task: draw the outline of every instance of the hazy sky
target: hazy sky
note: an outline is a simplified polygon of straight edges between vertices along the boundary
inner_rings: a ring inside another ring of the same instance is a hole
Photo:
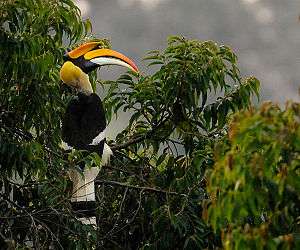
[[[156,0],[74,0],[81,10],[84,18],[89,18],[93,25],[93,33],[100,38],[107,38],[111,40],[113,49],[118,50],[134,60],[142,71],[148,73],[145,64],[142,60],[148,50],[163,49],[166,45],[166,38],[170,35],[182,35],[192,39],[211,40],[231,46],[238,56],[240,69],[243,76],[255,75],[261,82],[261,101],[270,100],[282,104],[289,98],[299,102],[300,72],[300,24],[299,20],[300,0]],[[129,115],[121,112],[117,121],[109,124],[107,135],[111,138],[127,124]],[[106,79],[116,79],[125,69],[114,67],[104,67],[100,71],[100,77]]]
[[[276,102],[284,102],[288,99],[299,100],[298,90],[300,81],[300,23],[298,19],[300,11],[300,0],[294,0],[156,0],[77,0],[76,3],[82,11],[84,18],[91,18],[95,34],[100,37],[105,37],[111,40],[113,48],[122,52],[134,59],[142,70],[146,71],[145,63],[141,60],[148,50],[163,49],[166,45],[166,36],[176,34],[185,36],[189,38],[204,40],[213,40],[231,46],[238,55],[242,75],[255,75],[261,82],[263,100],[271,99]],[[111,77],[113,72],[115,73],[117,69],[110,67],[107,74],[101,69],[103,77]]]

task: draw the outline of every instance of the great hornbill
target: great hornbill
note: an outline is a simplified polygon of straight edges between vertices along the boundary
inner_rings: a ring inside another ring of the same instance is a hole
[[[64,58],[65,61],[60,70],[60,78],[66,84],[78,90],[77,97],[73,98],[68,105],[62,121],[62,129],[63,149],[69,149],[86,150],[90,152],[97,152],[102,159],[102,166],[108,163],[112,151],[106,143],[105,135],[106,125],[105,112],[100,98],[93,90],[89,78],[88,73],[96,69],[100,66],[107,65],[118,65],[126,67],[133,71],[138,72],[137,66],[128,58],[122,54],[113,50],[101,48],[101,42],[88,42],[72,50],[65,53]],[[95,201],[94,181],[99,172],[99,167],[93,167],[89,169],[82,169],[82,174],[74,170],[70,170],[69,174],[73,184],[73,193],[71,199],[73,206],[79,209],[82,207],[94,207]]]

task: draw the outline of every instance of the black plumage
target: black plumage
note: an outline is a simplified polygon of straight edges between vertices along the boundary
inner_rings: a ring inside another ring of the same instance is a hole
[[[85,73],[89,73],[93,71],[97,68],[99,67],[99,65],[90,61],[85,59],[84,56],[81,56],[77,58],[70,58],[67,54],[63,56],[65,61],[69,61],[73,63],[73,64],[77,66]]]
[[[105,144],[105,139],[101,141],[98,145],[90,145],[95,137],[97,137],[106,127],[106,123],[105,114],[101,99],[97,94],[93,93],[89,95],[82,93],[78,93],[77,98],[71,100],[67,107],[62,123],[62,139],[70,146],[76,149],[81,150],[87,150],[90,152],[97,152],[101,156],[103,152],[104,142]]]

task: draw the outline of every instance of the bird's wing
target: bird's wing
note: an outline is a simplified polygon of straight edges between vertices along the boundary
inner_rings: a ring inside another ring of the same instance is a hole
[[[62,126],[62,137],[64,142],[76,149],[86,149],[90,145],[95,146],[101,143],[101,141],[105,139],[105,134],[106,122],[104,109],[100,98],[97,94],[92,94],[88,96],[83,94],[79,94],[77,98],[72,100],[67,107],[66,112],[63,119]]]

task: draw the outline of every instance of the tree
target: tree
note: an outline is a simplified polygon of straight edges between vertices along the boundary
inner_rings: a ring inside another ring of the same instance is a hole
[[[300,147],[300,126],[299,122],[300,110],[299,103],[289,102],[284,110],[271,103],[266,103],[258,110],[252,109],[238,113],[233,118],[229,127],[229,139],[220,143],[216,148],[216,166],[208,172],[208,191],[213,198],[208,211],[207,219],[213,226],[214,230],[220,230],[225,249],[298,249],[300,245],[299,237],[300,195],[299,151]]]
[[[159,65],[159,70],[150,76],[137,76],[133,74],[124,75],[115,83],[110,83],[110,89],[105,100],[108,113],[117,112],[120,108],[133,110],[133,114],[127,127],[118,135],[114,146],[115,156],[110,172],[100,174],[98,182],[102,191],[100,198],[101,202],[100,215],[107,220],[101,227],[105,248],[114,248],[114,243],[132,249],[189,249],[202,248],[218,244],[218,240],[201,216],[201,201],[206,197],[204,171],[213,164],[213,148],[215,143],[223,138],[226,133],[226,121],[230,113],[248,106],[251,94],[258,92],[259,82],[254,78],[241,79],[236,64],[237,58],[230,48],[218,45],[211,41],[202,42],[176,37],[170,37],[166,50],[162,52],[152,51],[146,59],[151,61],[149,65]],[[116,216],[109,216],[113,210]]]
[[[69,0],[28,0],[23,1],[5,1],[0,4],[0,43],[1,106],[0,111],[1,130],[0,139],[1,203],[0,245],[12,248],[24,248],[31,244],[36,248],[83,249],[103,248],[108,249],[190,249],[221,246],[220,237],[203,218],[204,208],[202,203],[207,199],[205,171],[214,167],[214,146],[227,138],[227,122],[231,114],[249,106],[253,94],[258,95],[259,83],[254,77],[242,79],[237,68],[237,57],[230,48],[211,41],[188,40],[181,37],[169,37],[167,48],[163,52],[152,51],[146,59],[158,70],[152,75],[146,76],[129,73],[123,75],[115,82],[101,82],[110,86],[104,101],[108,119],[120,110],[131,111],[132,115],[127,127],[119,133],[115,141],[109,142],[115,154],[110,166],[101,169],[97,183],[98,209],[98,228],[82,224],[71,209],[70,200],[71,184],[66,171],[84,162],[88,166],[99,166],[101,160],[97,154],[84,155],[80,150],[65,154],[60,147],[60,120],[71,93],[60,84],[58,73],[66,45],[72,46],[85,38],[90,30],[90,23],[82,21],[77,7]],[[102,46],[110,46],[104,40]]]

